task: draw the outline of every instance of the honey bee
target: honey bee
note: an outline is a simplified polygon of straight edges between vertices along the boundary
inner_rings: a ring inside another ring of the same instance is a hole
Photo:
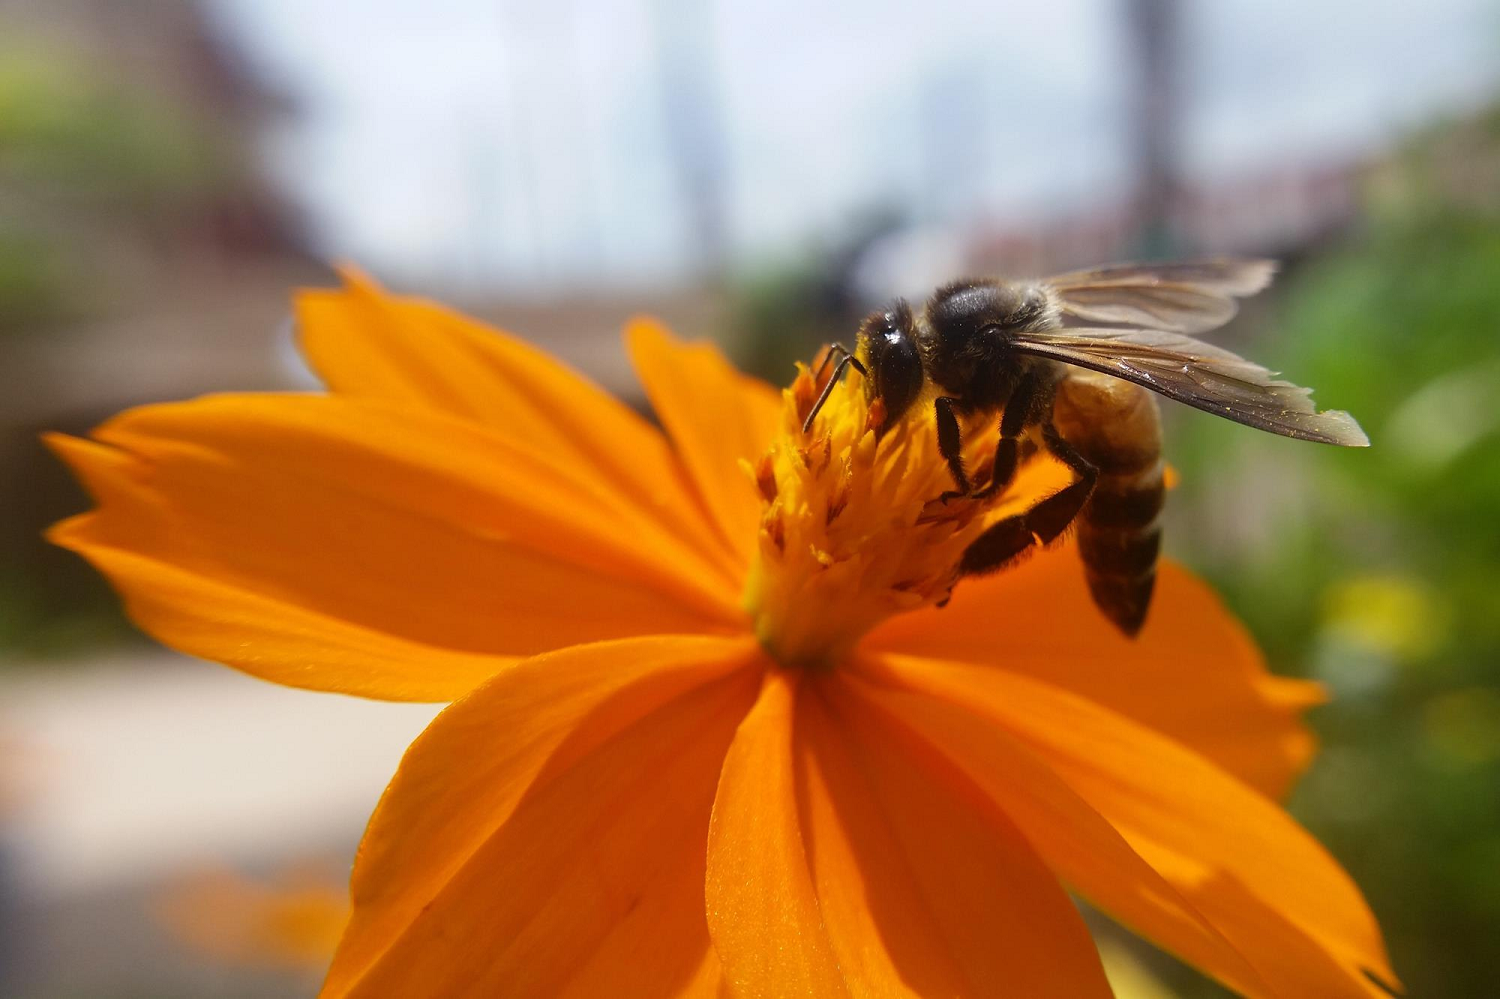
[[[1342,411],[1317,412],[1308,389],[1278,379],[1273,372],[1196,337],[1231,320],[1239,299],[1262,291],[1275,273],[1273,260],[1210,259],[1149,265],[1115,265],[1030,281],[962,280],[938,288],[919,313],[901,300],[863,320],[854,352],[835,344],[824,358],[838,363],[803,425],[807,431],[846,367],[864,374],[868,400],[883,403],[882,433],[918,403],[934,405],[938,446],[956,486],[940,498],[985,498],[1008,486],[1028,453],[1043,449],[1071,469],[1075,480],[1024,512],[996,522],[971,544],[958,566],[961,575],[982,575],[1006,566],[1037,545],[1047,545],[1076,523],[1078,546],[1094,603],[1123,633],[1133,638],[1144,624],[1154,584],[1165,490],[1159,417],[1153,392],[1237,422],[1288,437],[1343,446],[1368,446],[1368,439],[1352,416]],[[960,416],[999,414],[997,448],[983,481],[973,481],[963,459]]]

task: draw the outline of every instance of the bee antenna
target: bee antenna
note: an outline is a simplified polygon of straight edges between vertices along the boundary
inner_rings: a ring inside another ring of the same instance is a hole
[[[809,433],[816,417],[825,404],[835,386],[847,368],[853,366],[863,377],[868,377],[868,370],[854,355],[840,345],[835,345],[834,349],[842,351],[842,356],[819,396],[804,421],[802,429],[804,434]],[[834,350],[830,350],[819,370],[820,376]]]

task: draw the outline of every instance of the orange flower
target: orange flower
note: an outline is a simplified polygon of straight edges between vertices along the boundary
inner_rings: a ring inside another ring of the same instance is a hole
[[[1165,565],[1151,621],[1136,641],[1122,639],[1092,606],[1073,552],[1051,550],[1012,570],[951,589],[956,553],[987,522],[1059,481],[1056,467],[1036,463],[996,502],[933,502],[945,485],[929,417],[918,413],[876,442],[857,379],[843,383],[806,437],[799,426],[815,385],[805,369],[783,394],[733,371],[712,347],[681,344],[647,321],[631,325],[628,345],[666,434],[534,348],[427,302],[393,298],[357,278],[341,290],[304,293],[297,307],[306,352],[331,394],[223,396],[129,411],[85,439],[52,438],[100,504],[53,534],[110,575],[140,626],[174,647],[282,683],[380,698],[454,701],[411,748],[371,820],[352,875],[353,915],[326,980],[324,996],[509,995],[1109,995],[1098,957],[1068,890],[1241,993],[1258,996],[1381,996],[1369,975],[1394,983],[1373,916],[1340,866],[1273,802],[1313,753],[1298,714],[1322,696],[1314,685],[1267,675],[1250,640],[1199,582]]]

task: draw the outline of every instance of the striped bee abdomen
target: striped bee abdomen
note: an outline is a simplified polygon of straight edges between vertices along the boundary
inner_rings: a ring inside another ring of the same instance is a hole
[[[1165,495],[1159,414],[1154,395],[1139,386],[1091,371],[1072,368],[1058,386],[1053,407],[1054,424],[1062,437],[1099,470],[1095,487],[1076,521],[1078,546],[1093,599],[1102,612],[1127,635],[1135,636],[1145,620],[1154,585],[1161,538],[1160,516]]]

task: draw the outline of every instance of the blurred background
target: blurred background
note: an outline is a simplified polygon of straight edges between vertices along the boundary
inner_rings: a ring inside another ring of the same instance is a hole
[[[51,997],[311,995],[342,917],[342,883],[363,822],[404,747],[434,711],[285,690],[173,656],[134,634],[91,569],[40,541],[40,530],[86,501],[35,440],[43,428],[80,432],[123,407],[212,391],[313,387],[289,340],[289,290],[331,280],[326,261],[354,260],[398,290],[440,297],[546,345],[626,397],[639,399],[616,339],[627,315],[652,311],[687,335],[715,337],[742,363],[779,383],[820,341],[849,337],[863,311],[966,272],[1034,274],[1121,259],[1224,252],[1277,256],[1284,273],[1221,338],[1359,416],[1377,446],[1357,453],[1300,445],[1169,406],[1168,455],[1183,477],[1169,505],[1169,548],[1219,587],[1283,672],[1322,679],[1337,698],[1311,716],[1324,747],[1291,806],[1351,870],[1374,904],[1412,996],[1500,996],[1500,405],[1500,5],[1472,0],[1373,5],[1351,0],[1080,0],[981,4],[968,0],[564,0],[544,5],[505,0],[0,0],[0,995]],[[1222,995],[1170,960],[1114,936],[1105,947],[1122,997]]]

